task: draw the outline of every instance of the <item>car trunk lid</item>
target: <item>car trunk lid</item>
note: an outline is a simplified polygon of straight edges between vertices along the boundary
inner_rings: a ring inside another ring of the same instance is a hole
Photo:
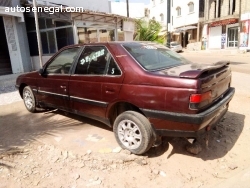
[[[205,109],[210,106],[223,97],[223,95],[227,92],[230,87],[231,79],[231,72],[228,61],[222,61],[212,64],[187,64],[176,67],[171,68],[163,71],[165,74],[182,78],[191,79],[195,79],[199,80],[199,86],[197,96],[195,93],[194,96],[200,100],[195,101],[191,101],[191,95],[190,98],[190,109],[201,110]]]

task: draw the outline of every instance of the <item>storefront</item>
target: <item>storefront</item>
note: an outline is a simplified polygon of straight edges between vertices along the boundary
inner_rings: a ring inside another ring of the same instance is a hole
[[[182,27],[176,28],[172,34],[171,33],[171,37],[172,41],[178,41],[183,47],[187,47],[188,44],[197,42],[199,40],[198,36],[200,35],[196,33],[199,33],[198,29],[197,24],[192,24],[194,25],[190,25]]]
[[[47,60],[59,50],[65,46],[75,44],[84,43],[101,42],[105,42],[117,39],[117,29],[120,25],[121,21],[124,17],[116,15],[94,12],[89,11],[87,12],[63,12],[63,11],[55,14],[51,14],[43,12],[39,12],[38,14],[39,30],[41,39],[42,61],[43,64],[47,62]],[[26,27],[27,31],[28,38],[30,50],[30,54],[32,63],[34,70],[38,70],[40,66],[38,47],[36,31],[34,13],[30,12],[25,14]]]
[[[238,19],[234,18],[230,19],[222,20],[214,22],[208,24],[208,48],[211,49],[217,49],[234,48],[238,48],[238,38],[239,40],[238,34],[238,30],[239,26]]]

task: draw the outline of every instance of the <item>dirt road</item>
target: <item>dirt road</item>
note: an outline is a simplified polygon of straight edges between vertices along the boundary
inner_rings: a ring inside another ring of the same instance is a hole
[[[234,71],[232,84],[236,89],[236,93],[230,105],[229,110],[225,117],[209,135],[209,144],[207,149],[202,138],[203,151],[197,155],[190,154],[184,149],[188,142],[184,139],[178,138],[172,139],[164,138],[162,146],[152,149],[143,156],[136,156],[119,148],[111,130],[101,123],[88,119],[58,111],[44,111],[34,114],[28,113],[22,102],[18,102],[0,106],[0,188],[5,187],[103,187],[119,187],[123,188],[142,187],[181,187],[250,187],[250,149],[249,145],[250,129],[250,75]]]

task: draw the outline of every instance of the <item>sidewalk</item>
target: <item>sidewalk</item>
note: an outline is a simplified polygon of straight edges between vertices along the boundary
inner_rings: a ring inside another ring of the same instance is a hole
[[[12,74],[8,75],[0,76],[0,105],[3,105],[8,104],[22,100],[20,96],[18,91],[17,91],[15,87],[16,79],[20,74]]]
[[[204,55],[208,55],[212,54],[223,55],[221,56],[225,55],[234,56],[238,55],[250,57],[250,52],[242,51],[244,50],[234,49],[226,49],[210,50],[211,49],[204,50],[200,50],[194,51],[196,50],[192,50],[184,49],[183,47],[183,53],[189,54],[188,53],[192,54],[194,53]]]

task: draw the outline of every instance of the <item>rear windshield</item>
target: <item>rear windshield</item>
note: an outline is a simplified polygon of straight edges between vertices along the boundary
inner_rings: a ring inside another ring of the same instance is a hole
[[[190,62],[175,52],[172,51],[166,47],[165,46],[154,43],[125,43],[127,44],[123,44],[123,46],[137,61],[143,68],[150,71],[166,69],[172,67],[179,66],[184,64],[191,63]]]

